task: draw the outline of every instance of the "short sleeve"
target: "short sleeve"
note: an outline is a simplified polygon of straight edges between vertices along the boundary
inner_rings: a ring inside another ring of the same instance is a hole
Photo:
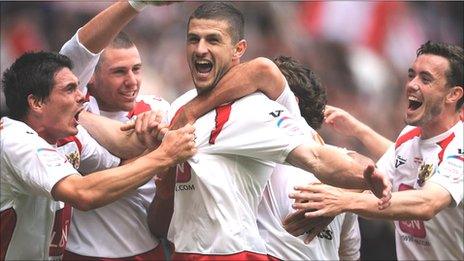
[[[283,91],[280,96],[276,99],[276,102],[280,104],[286,108],[294,117],[299,117],[301,114],[298,104],[297,100],[294,94],[291,90],[289,86],[287,81],[285,79],[285,86]]]
[[[457,207],[459,203],[463,201],[463,195],[464,185],[463,181],[464,165],[464,155],[459,153],[460,150],[462,153],[462,144],[460,149],[455,146],[451,146],[447,149],[442,162],[438,167],[435,174],[431,177],[429,181],[440,185],[447,190],[450,194],[453,200],[452,206]]]
[[[395,161],[395,145],[391,145],[387,150],[383,156],[378,160],[376,166],[379,171],[383,174],[388,176],[390,180],[391,183],[393,178],[392,176],[395,171],[394,165]]]
[[[53,147],[35,134],[26,134],[22,137],[13,137],[10,133],[2,132],[2,148],[3,152],[1,156],[2,161],[1,164],[6,164],[10,172],[1,175],[8,175],[10,177],[2,180],[10,183],[14,192],[24,194],[29,194],[47,197],[53,199],[51,192],[54,185],[63,178],[72,174],[77,174],[71,163]]]
[[[298,146],[304,143],[313,143],[312,138],[306,136],[300,121],[296,120],[287,110],[279,104],[270,100],[261,93],[257,93],[246,97],[238,101],[231,105],[230,118],[224,126],[214,145],[208,147],[208,152],[213,153],[229,154],[245,156],[280,163],[284,163],[287,156],[290,152]]]
[[[73,37],[68,41],[64,44],[59,53],[65,55],[71,59],[74,65],[73,72],[79,80],[79,88],[85,95],[87,92],[87,84],[90,80],[94,72],[95,67],[97,64],[101,53],[95,54],[91,52],[83,45],[81,43],[78,36],[78,32],[82,29],[79,29]]]

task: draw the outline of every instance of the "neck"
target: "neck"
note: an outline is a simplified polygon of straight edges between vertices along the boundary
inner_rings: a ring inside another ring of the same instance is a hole
[[[23,122],[33,129],[33,130],[37,132],[38,135],[42,138],[48,143],[52,145],[56,144],[58,140],[58,139],[55,138],[49,135],[48,131],[47,133],[47,129],[44,125],[40,124],[40,121],[33,116],[28,115],[26,118]]]
[[[450,116],[451,115],[442,114],[439,118],[438,116],[435,120],[431,121],[423,126],[420,126],[422,130],[422,134],[421,135],[422,139],[428,139],[436,136],[449,130],[450,129],[460,121],[459,112],[455,112],[455,113]]]

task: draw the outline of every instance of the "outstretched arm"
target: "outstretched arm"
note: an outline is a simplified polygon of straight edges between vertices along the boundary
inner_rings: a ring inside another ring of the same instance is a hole
[[[374,164],[371,160],[361,163],[351,157],[340,149],[332,146],[313,144],[303,144],[294,149],[287,157],[286,161],[290,164],[312,173],[323,183],[343,188],[370,189],[381,200],[377,202],[380,205],[387,205],[391,195],[391,184],[387,177],[379,172],[374,168]]]
[[[316,185],[298,186],[296,191],[290,195],[291,198],[306,201],[306,203],[296,203],[293,205],[295,209],[300,209],[311,210],[305,214],[307,218],[313,218],[321,216],[334,216],[344,212],[352,212],[367,218],[371,218],[395,220],[429,220],[445,207],[449,206],[452,200],[448,191],[439,185],[432,182],[427,182],[421,190],[411,190],[396,192],[392,193],[389,207],[385,209],[379,209],[378,204],[378,199],[373,195],[369,193],[364,193],[348,192],[345,190],[324,185]]]
[[[191,157],[196,152],[194,140],[194,127],[188,124],[187,126],[175,131],[168,132],[165,138],[158,149],[127,164],[116,168],[101,171],[82,176],[78,174],[68,176],[56,183],[52,190],[53,197],[58,201],[69,202],[72,206],[82,210],[89,210],[103,206],[119,198],[126,193],[133,190],[153,178],[156,173],[166,172],[168,168]]]
[[[117,121],[95,114],[83,111],[79,115],[79,122],[91,135],[100,144],[114,155],[124,159],[130,159],[138,156],[147,149],[152,149],[157,141],[157,137],[160,132],[164,133],[167,129],[162,123],[162,117],[160,113],[155,111],[150,111],[140,114],[132,125],[125,125]],[[126,130],[120,129],[123,127],[130,126]]]
[[[392,142],[373,130],[371,128],[360,121],[347,112],[339,108],[332,106],[327,105],[324,112],[325,116],[325,123],[327,124],[339,134],[354,137],[361,141],[366,148],[374,155],[377,159],[381,157],[393,143]]]
[[[189,123],[193,123],[200,117],[217,107],[225,103],[233,101],[255,92],[260,91],[273,100],[277,99],[284,90],[284,77],[277,66],[270,60],[266,58],[260,57],[247,62],[235,66],[231,68],[211,91],[205,94],[200,94],[184,106],[176,115],[171,122],[171,128],[175,129]]]

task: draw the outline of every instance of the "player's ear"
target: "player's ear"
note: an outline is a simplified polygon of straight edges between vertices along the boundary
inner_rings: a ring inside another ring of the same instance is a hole
[[[38,98],[32,94],[29,94],[27,98],[27,103],[28,101],[29,108],[31,111],[40,112],[41,112],[44,104],[44,102],[43,100]]]
[[[233,57],[235,59],[239,59],[243,56],[245,52],[247,47],[247,43],[245,39],[242,39],[235,45]]]
[[[463,87],[461,86],[456,86],[452,87],[446,97],[446,102],[449,103],[456,103],[463,97],[464,93]]]

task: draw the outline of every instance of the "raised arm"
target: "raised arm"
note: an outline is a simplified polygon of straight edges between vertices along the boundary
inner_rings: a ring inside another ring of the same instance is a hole
[[[166,172],[168,168],[186,160],[196,152],[194,140],[194,126],[188,125],[178,130],[168,132],[165,137],[159,148],[123,166],[93,173],[83,176],[77,174],[68,176],[59,181],[52,189],[52,195],[56,200],[71,203],[73,207],[83,210],[89,210],[103,206],[119,198],[126,193],[133,190],[147,182],[158,173]]]
[[[210,91],[207,95],[199,95],[184,106],[176,115],[171,122],[171,127],[175,129],[189,123],[193,123],[200,117],[217,107],[225,103],[233,101],[255,92],[260,91],[273,100],[277,99],[283,91],[285,82],[284,77],[277,66],[270,60],[263,57],[259,57],[247,62],[235,66],[230,69],[218,83],[216,87]]]
[[[387,139],[357,119],[347,112],[339,108],[332,106],[327,105],[324,112],[325,116],[325,123],[327,124],[339,134],[346,136],[354,137],[361,141],[371,154],[378,159],[382,156],[393,143],[393,142]]]
[[[78,34],[80,42],[92,53],[98,53],[102,51],[114,38],[138,13],[127,1],[118,1],[97,15],[80,29]]]

